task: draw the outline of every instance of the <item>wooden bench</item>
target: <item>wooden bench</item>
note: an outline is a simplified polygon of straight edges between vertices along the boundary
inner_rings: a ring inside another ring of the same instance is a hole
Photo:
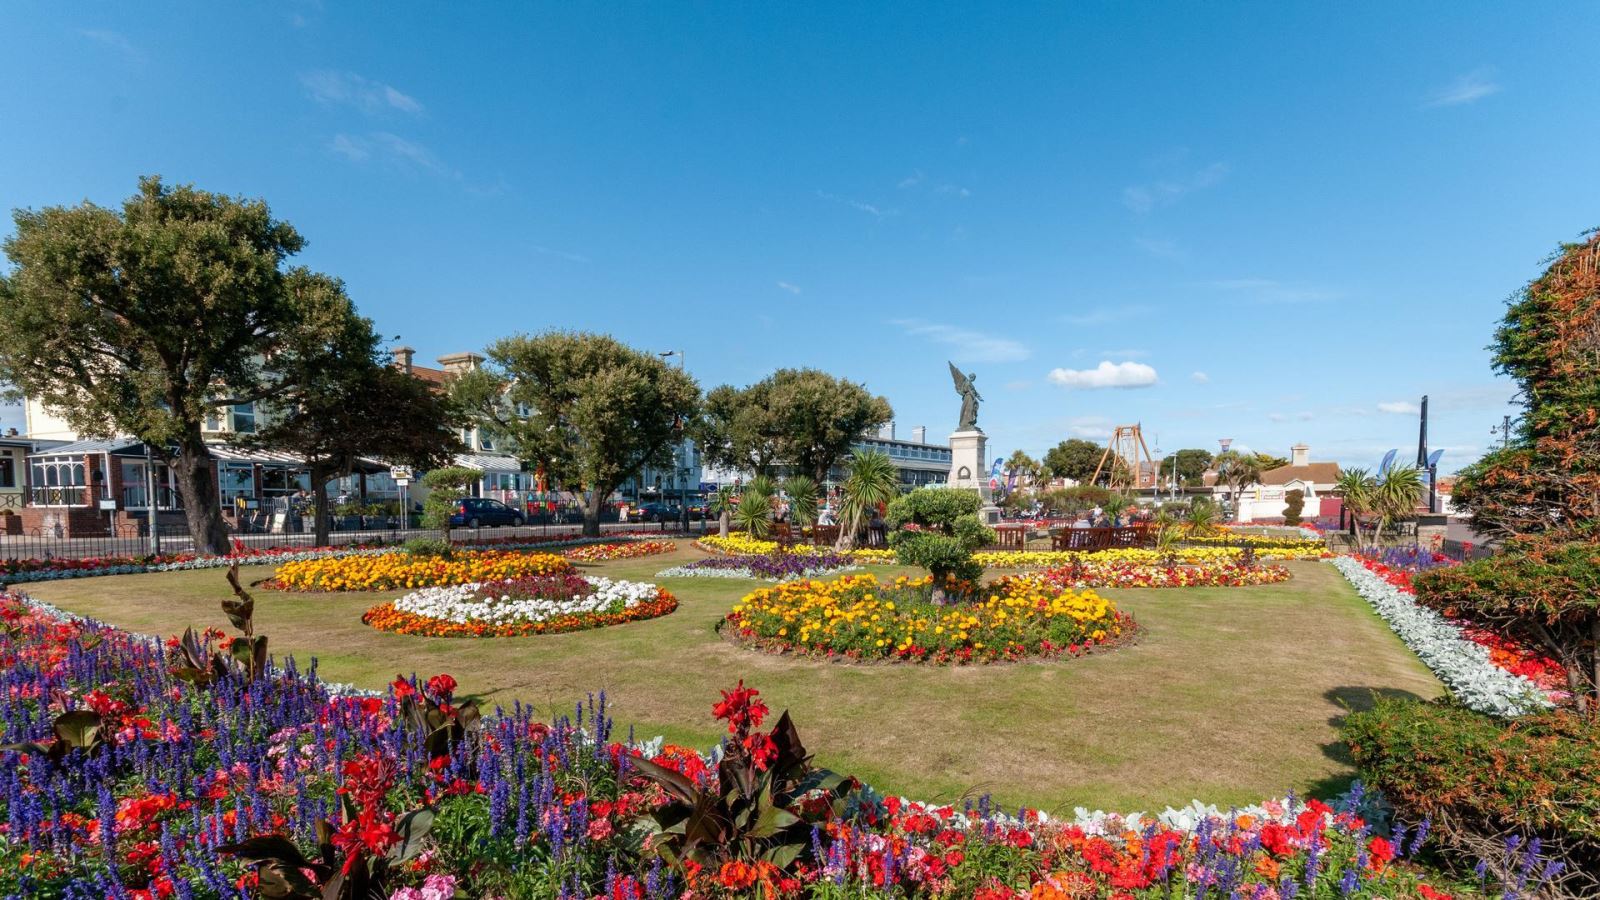
[[[1088,552],[1116,548],[1154,546],[1154,531],[1148,526],[1139,526],[1074,528],[1063,528],[1051,534],[1051,550]]]
[[[832,546],[837,542],[840,532],[840,525],[817,525],[812,528],[812,541],[815,546]]]
[[[1028,527],[1021,525],[1001,525],[994,528],[998,536],[998,545],[1003,549],[1011,549],[1020,550],[1026,547]]]

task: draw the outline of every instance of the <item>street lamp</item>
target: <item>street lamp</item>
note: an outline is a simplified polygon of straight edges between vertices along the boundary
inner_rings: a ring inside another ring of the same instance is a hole
[[[1500,436],[1503,450],[1508,448],[1511,431],[1511,415],[1504,415],[1501,426],[1491,426],[1490,430],[1490,434]]]
[[[670,358],[675,356],[678,360],[680,370],[684,369],[686,364],[685,352],[681,350],[658,351],[658,356],[664,359]]]

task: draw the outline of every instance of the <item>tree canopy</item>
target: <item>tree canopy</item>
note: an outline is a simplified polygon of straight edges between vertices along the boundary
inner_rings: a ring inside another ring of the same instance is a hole
[[[1051,477],[1070,479],[1079,482],[1088,482],[1093,476],[1100,460],[1105,452],[1105,448],[1091,441],[1077,438],[1072,438],[1063,441],[1046,453],[1042,462],[1043,469]]]
[[[527,462],[543,467],[548,476],[570,487],[579,486],[591,492],[584,523],[585,535],[599,535],[599,513],[612,491],[645,466],[670,466],[675,447],[699,412],[701,398],[698,386],[687,373],[662,361],[656,354],[633,349],[606,335],[551,330],[534,336],[519,335],[498,340],[487,349],[488,364],[452,381],[452,395],[484,428],[506,440],[511,449]]]
[[[1453,492],[1453,503],[1470,511],[1473,529],[1484,534],[1507,536],[1571,530],[1593,530],[1600,517],[1600,232],[1590,232],[1582,242],[1564,245],[1538,278],[1513,295],[1492,343],[1495,369],[1516,381],[1524,408],[1509,446],[1491,452],[1461,472]]]
[[[224,552],[228,542],[203,432],[204,420],[220,407],[275,400],[293,387],[304,357],[321,353],[356,314],[338,280],[285,264],[306,242],[290,224],[273,218],[265,201],[215,194],[187,185],[170,187],[154,176],[140,179],[138,191],[117,210],[90,204],[15,211],[15,233],[3,243],[14,270],[0,277],[0,381],[37,400],[85,437],[129,435],[146,442],[176,471],[191,535],[200,552]]]
[[[820,483],[863,435],[891,421],[894,412],[887,399],[871,394],[863,385],[814,369],[781,369],[761,381],[740,390],[726,384],[708,393],[703,415],[695,430],[705,459],[713,464],[767,474],[780,465]]]
[[[1198,448],[1187,448],[1179,450],[1174,454],[1180,483],[1187,486],[1197,486],[1201,484],[1203,475],[1214,457],[1210,451]],[[1162,469],[1169,474],[1173,463],[1167,463]]]

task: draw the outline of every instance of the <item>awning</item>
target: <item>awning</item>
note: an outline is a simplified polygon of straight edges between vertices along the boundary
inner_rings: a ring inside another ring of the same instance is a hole
[[[522,464],[517,458],[506,455],[496,454],[458,454],[454,461],[455,465],[476,469],[486,472],[522,472]]]

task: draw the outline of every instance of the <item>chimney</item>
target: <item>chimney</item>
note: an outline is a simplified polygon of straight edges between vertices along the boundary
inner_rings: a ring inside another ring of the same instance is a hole
[[[891,421],[880,427],[879,438],[885,440],[895,440],[895,423]]]
[[[921,444],[926,443],[926,426],[915,426],[912,431],[912,440],[917,443]]]
[[[1291,447],[1291,464],[1294,466],[1305,466],[1309,464],[1309,447],[1302,443]]]
[[[471,352],[462,352],[439,357],[438,362],[446,372],[457,373],[474,370],[485,359],[481,355]]]
[[[395,347],[391,352],[394,360],[395,367],[401,371],[408,374],[412,372],[415,349],[408,346]]]

